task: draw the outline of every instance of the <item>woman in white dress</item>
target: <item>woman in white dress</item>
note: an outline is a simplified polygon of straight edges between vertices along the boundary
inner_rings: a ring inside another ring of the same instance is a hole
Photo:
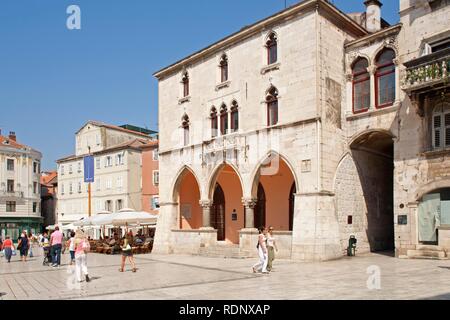
[[[261,272],[265,274],[270,273],[267,271],[268,257],[268,252],[266,242],[266,235],[267,231],[265,227],[261,227],[257,230],[259,231],[257,248],[258,250],[259,261],[252,268],[254,273],[259,272]]]

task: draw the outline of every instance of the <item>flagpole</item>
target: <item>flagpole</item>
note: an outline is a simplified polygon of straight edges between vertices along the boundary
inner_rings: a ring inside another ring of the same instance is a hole
[[[91,184],[89,181],[88,186],[88,212],[90,218],[91,216],[91,208],[92,210],[91,205]]]
[[[91,200],[91,182],[88,182],[88,213],[89,219],[91,216],[92,209]],[[89,156],[91,156],[91,148],[92,147],[88,146]]]

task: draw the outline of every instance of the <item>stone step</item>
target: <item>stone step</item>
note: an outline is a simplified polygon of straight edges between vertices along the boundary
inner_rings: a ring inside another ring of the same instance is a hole
[[[410,258],[416,258],[435,259],[446,259],[447,257],[445,252],[443,251],[429,250],[408,250],[406,255]]]
[[[442,247],[435,245],[417,245],[416,248],[416,250],[420,250],[433,251],[444,251]]]

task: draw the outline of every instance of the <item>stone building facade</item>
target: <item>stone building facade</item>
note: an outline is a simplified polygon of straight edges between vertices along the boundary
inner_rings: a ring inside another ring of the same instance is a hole
[[[4,238],[7,234],[13,239],[17,239],[23,230],[27,230],[36,234],[41,232],[43,220],[41,216],[40,181],[40,171],[42,154],[36,150],[19,142],[14,132],[10,132],[8,136],[2,136],[0,131],[0,237]]]
[[[442,43],[444,38],[437,36],[446,30],[445,18],[449,13],[446,3],[429,10],[434,1],[425,1],[420,8],[407,1],[401,2],[401,23],[390,27],[381,17],[382,2],[375,0],[365,1],[367,12],[347,16],[325,0],[306,0],[246,28],[155,73],[159,81],[160,165],[160,212],[154,248],[156,252],[210,254],[227,252],[236,255],[254,255],[257,235],[256,228],[262,225],[274,226],[280,249],[279,256],[302,260],[325,260],[338,258],[345,254],[349,236],[357,236],[359,253],[395,249],[398,256],[413,254],[420,244],[417,238],[417,209],[420,199],[414,189],[422,187],[422,182],[413,177],[422,156],[411,148],[422,143],[423,137],[418,135],[424,125],[409,103],[409,95],[401,85],[407,71],[403,64],[413,58],[418,44],[409,40],[418,36],[414,23],[404,24],[413,15],[423,34],[431,34]],[[442,175],[450,172],[440,163]],[[415,15],[419,10],[425,10],[419,19]],[[413,170],[405,169],[405,165],[416,166]],[[432,24],[429,31],[422,26]],[[407,181],[415,186],[404,186]]]
[[[94,121],[88,121],[76,134],[76,154],[58,160],[58,171],[57,208],[58,224],[64,225],[70,224],[88,216],[89,212],[89,202],[88,183],[84,183],[84,157],[91,154],[94,158],[94,181],[91,185],[91,214],[94,215],[104,211],[115,212],[127,208],[138,211],[142,210],[142,151],[141,147],[153,139],[148,133],[138,131]]]

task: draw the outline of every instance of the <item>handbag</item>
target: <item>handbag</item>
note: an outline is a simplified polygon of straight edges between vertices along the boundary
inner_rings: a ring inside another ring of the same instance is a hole
[[[132,249],[130,245],[131,244],[127,244],[127,246],[122,250],[124,251],[128,251]]]
[[[12,251],[12,256],[16,256],[16,251],[14,248]]]

